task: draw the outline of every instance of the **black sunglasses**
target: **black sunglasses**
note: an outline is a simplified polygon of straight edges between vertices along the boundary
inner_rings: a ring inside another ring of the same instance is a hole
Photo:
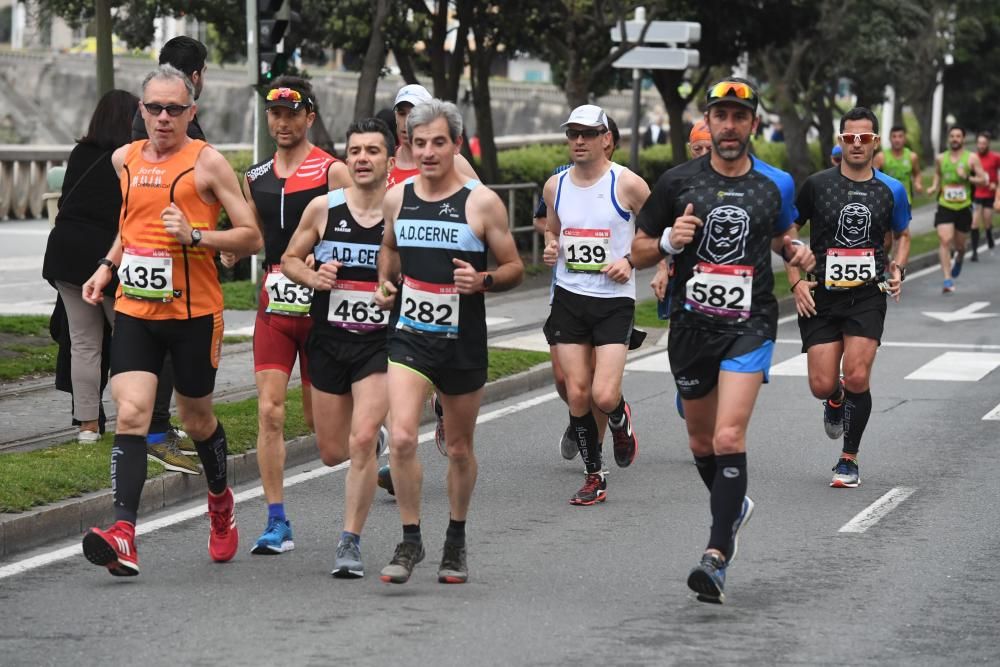
[[[574,140],[580,137],[590,140],[595,138],[608,131],[601,129],[589,129],[583,130],[567,129],[565,133],[567,138],[570,140]]]
[[[170,117],[174,117],[178,116],[191,107],[191,104],[186,105],[150,103],[143,102],[143,105],[149,114],[153,116],[159,116],[165,109]]]

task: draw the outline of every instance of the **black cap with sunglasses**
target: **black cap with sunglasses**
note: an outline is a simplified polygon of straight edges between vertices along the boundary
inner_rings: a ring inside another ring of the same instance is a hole
[[[719,104],[725,103],[741,105],[749,109],[755,114],[759,103],[758,93],[751,83],[741,78],[731,77],[719,81],[708,87],[706,95],[706,108]]]
[[[265,95],[265,101],[264,106],[265,110],[277,107],[285,107],[296,111],[304,106],[309,110],[314,109],[315,105],[310,95],[294,87],[286,86],[272,87]]]

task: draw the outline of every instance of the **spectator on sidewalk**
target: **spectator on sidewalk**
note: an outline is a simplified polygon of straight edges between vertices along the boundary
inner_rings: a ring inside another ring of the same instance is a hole
[[[102,308],[95,308],[83,302],[81,288],[117,235],[122,199],[118,178],[111,163],[111,152],[130,141],[130,123],[138,105],[138,98],[127,91],[113,90],[103,96],[96,107],[86,134],[79,140],[69,157],[55,225],[50,233],[43,262],[43,277],[58,290],[68,320],[74,419],[80,423],[78,441],[84,443],[96,442],[100,437],[99,419],[102,383],[101,366],[106,322],[113,323],[113,299],[106,300]],[[117,284],[115,279],[104,292],[112,298]]]

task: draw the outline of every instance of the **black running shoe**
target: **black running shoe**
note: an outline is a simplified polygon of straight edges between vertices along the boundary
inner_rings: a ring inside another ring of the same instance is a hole
[[[389,564],[382,569],[380,578],[382,582],[401,584],[407,582],[410,577],[415,566],[425,558],[425,552],[421,543],[403,542],[398,543],[393,557]]]
[[[457,584],[467,583],[468,578],[467,552],[465,545],[457,545],[446,541],[444,545],[442,557],[438,572],[438,583]]]
[[[610,420],[608,424],[612,433],[615,462],[620,467],[628,467],[634,460],[638,451],[638,440],[632,426],[631,412],[629,404],[625,401],[624,408],[624,421],[622,425],[615,427]]]
[[[724,590],[726,567],[724,559],[714,553],[705,553],[698,566],[691,570],[687,583],[690,589],[696,593],[698,601],[709,603],[720,604],[724,602]]]

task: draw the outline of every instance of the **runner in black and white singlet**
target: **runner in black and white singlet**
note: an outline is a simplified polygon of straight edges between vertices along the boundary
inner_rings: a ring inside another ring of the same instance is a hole
[[[382,570],[382,581],[404,584],[425,554],[419,527],[422,471],[417,455],[418,427],[427,390],[434,386],[443,405],[448,457],[448,483],[450,519],[437,580],[443,583],[464,583],[468,577],[465,542],[465,522],[478,471],[472,438],[486,380],[487,358],[484,292],[512,289],[523,278],[523,266],[507,225],[506,211],[497,194],[475,181],[470,182],[456,170],[455,159],[461,144],[462,118],[454,104],[436,100],[416,105],[407,118],[407,133],[421,174],[387,192],[384,207],[386,229],[379,258],[379,290],[374,293],[377,305],[393,312],[389,328],[389,407],[392,414],[390,463],[404,534],[389,565]],[[498,268],[487,272],[486,250],[495,256]]]
[[[856,488],[860,482],[857,460],[860,442],[872,409],[870,375],[883,330],[886,307],[886,291],[898,300],[910,245],[910,208],[906,190],[902,183],[871,167],[878,140],[878,119],[871,110],[858,106],[841,117],[839,141],[844,153],[840,166],[818,172],[805,181],[796,199],[799,229],[810,224],[810,246],[817,259],[816,280],[801,280],[798,268],[790,268],[788,276],[798,311],[803,350],[808,356],[808,379],[813,396],[824,400],[824,427],[831,440],[843,437],[843,450],[835,467],[831,487]],[[889,263],[883,245],[887,232],[894,236],[895,259]]]
[[[376,442],[388,409],[386,382],[386,326],[389,315],[371,304],[377,284],[377,260],[384,230],[382,207],[385,194],[384,181],[391,165],[395,142],[386,124],[372,117],[355,122],[347,129],[347,164],[353,187],[333,191],[309,204],[282,260],[282,269],[294,282],[315,290],[311,307],[313,326],[307,344],[309,371],[312,382],[317,445],[322,461],[330,467],[351,460],[347,475],[343,531],[337,545],[332,575],[341,578],[357,578],[365,574],[360,550],[361,535],[376,488],[377,458]],[[315,271],[307,264],[311,254],[315,257]]]
[[[258,414],[257,459],[268,508],[267,526],[251,550],[255,554],[279,554],[294,548],[291,526],[286,517],[283,500],[285,403],[289,378],[298,355],[302,382],[302,404],[306,423],[312,429],[313,423],[306,343],[312,324],[309,314],[310,291],[292,282],[280,270],[281,257],[307,205],[318,196],[351,183],[344,164],[310,143],[306,136],[316,117],[315,96],[309,81],[298,77],[284,76],[274,81],[265,95],[265,109],[269,132],[276,142],[276,154],[246,170],[243,192],[255,213],[265,243],[264,274],[254,328],[254,369],[258,395]],[[230,264],[235,258],[224,254],[222,263]]]
[[[710,156],[685,163],[662,174],[638,219],[638,231],[632,247],[633,260],[638,267],[650,266],[667,254],[674,255],[675,277],[671,284],[671,323],[668,347],[670,364],[683,404],[690,445],[701,478],[711,492],[712,525],[709,542],[699,565],[689,575],[688,584],[701,601],[722,603],[726,569],[736,556],[738,531],[749,519],[754,505],[747,495],[746,431],[759,389],[767,379],[777,324],[777,303],[772,291],[771,251],[784,255],[787,265],[811,269],[814,261],[811,251],[796,239],[793,181],[789,175],[749,155],[749,141],[758,124],[758,92],[743,79],[725,79],[708,88],[705,118],[713,141]]]
[[[588,506],[606,500],[606,485],[598,427],[592,405],[608,416],[608,424],[612,432],[616,464],[623,468],[631,464],[637,454],[637,437],[633,430],[631,411],[622,394],[621,383],[634,318],[635,302],[634,273],[629,254],[634,233],[634,212],[640,209],[650,193],[645,181],[626,168],[609,161],[605,151],[612,142],[605,112],[595,105],[583,105],[574,109],[564,124],[574,166],[549,178],[544,188],[547,213],[545,263],[556,268],[555,287],[545,332],[555,349],[565,376],[571,433],[585,464],[585,482],[569,501],[575,505]]]

